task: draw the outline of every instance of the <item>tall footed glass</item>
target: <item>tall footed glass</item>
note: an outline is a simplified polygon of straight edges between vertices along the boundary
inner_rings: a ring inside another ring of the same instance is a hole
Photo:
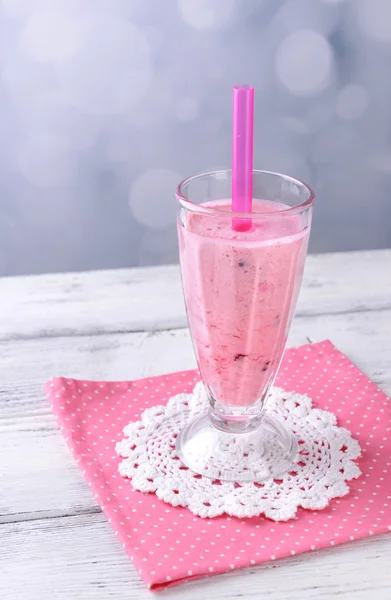
[[[198,473],[224,481],[260,481],[280,475],[290,467],[297,454],[296,437],[267,413],[267,398],[276,375],[285,347],[301,283],[308,243],[314,197],[310,188],[302,182],[281,174],[253,170],[253,204],[251,213],[232,213],[230,196],[232,183],[230,170],[208,173],[189,178],[178,186],[176,194],[178,202],[178,232],[182,281],[189,326],[199,369],[209,399],[209,411],[190,422],[177,438],[177,450],[184,463]]]

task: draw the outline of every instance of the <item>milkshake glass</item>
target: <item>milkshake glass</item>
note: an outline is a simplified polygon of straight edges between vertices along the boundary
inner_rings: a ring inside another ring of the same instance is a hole
[[[267,414],[265,406],[284,351],[301,283],[310,230],[314,194],[307,185],[286,175],[253,170],[253,197],[251,213],[232,213],[230,194],[232,183],[231,170],[208,173],[189,178],[179,185],[176,193],[178,204],[178,233],[182,281],[189,326],[199,369],[209,401],[209,411],[190,422],[177,439],[178,453],[185,464],[198,473],[224,481],[260,481],[277,476],[289,468],[298,453],[295,436]]]

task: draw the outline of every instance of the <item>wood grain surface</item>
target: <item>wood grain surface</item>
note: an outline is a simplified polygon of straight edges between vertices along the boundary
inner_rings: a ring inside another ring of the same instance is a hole
[[[178,267],[171,267],[0,279],[0,596],[1,600],[92,599],[142,599],[151,597],[111,530],[66,448],[43,394],[43,382],[55,375],[94,379],[129,379],[196,367],[185,319]],[[290,346],[329,338],[387,393],[391,396],[391,250],[309,256],[298,308],[289,339]],[[263,598],[269,600],[307,600],[319,599],[368,600],[375,594],[377,600],[391,600],[391,536],[386,535],[331,549],[294,557],[268,565],[192,583],[163,593],[162,598],[192,600],[202,595],[211,599]]]

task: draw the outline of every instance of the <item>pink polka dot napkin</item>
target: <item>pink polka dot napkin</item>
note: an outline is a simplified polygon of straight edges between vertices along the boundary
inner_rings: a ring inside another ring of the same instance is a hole
[[[195,370],[122,383],[81,381],[56,377],[44,387],[64,436],[92,491],[114,530],[148,587],[156,590],[187,580],[275,560],[283,557],[338,544],[391,530],[391,437],[390,432],[391,400],[328,341],[286,351],[276,384],[287,390],[309,395],[317,407],[333,412],[338,416],[338,425],[347,427],[362,446],[362,457],[358,463],[362,473],[360,478],[349,483],[351,492],[343,498],[332,501],[324,511],[315,512],[300,509],[295,520],[277,523],[261,517],[244,520],[222,516],[214,519],[200,519],[186,509],[167,505],[152,494],[144,494],[133,490],[130,482],[118,474],[119,458],[115,451],[115,444],[123,438],[123,428],[129,421],[138,420],[145,408],[166,402],[171,396],[181,392],[190,393],[199,376]]]

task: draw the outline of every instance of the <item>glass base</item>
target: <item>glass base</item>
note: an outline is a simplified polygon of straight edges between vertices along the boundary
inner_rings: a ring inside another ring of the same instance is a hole
[[[230,433],[219,430],[212,423],[208,414],[204,414],[190,422],[182,431],[177,438],[176,447],[179,457],[185,465],[197,473],[207,477],[223,481],[246,482],[261,482],[271,478],[277,478],[287,471],[292,465],[297,455],[298,447],[295,436],[276,420],[266,414],[257,428],[249,433]]]

